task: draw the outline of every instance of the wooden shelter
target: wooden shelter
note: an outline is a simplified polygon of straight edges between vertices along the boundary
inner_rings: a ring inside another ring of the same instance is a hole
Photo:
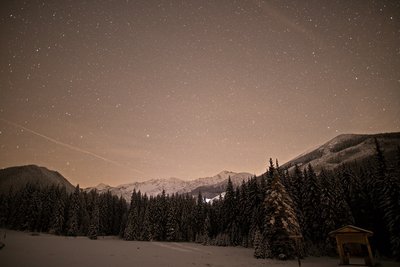
[[[340,265],[349,265],[349,257],[350,257],[349,253],[345,253],[344,248],[344,244],[355,243],[367,246],[368,256],[364,258],[366,266],[373,266],[373,258],[371,248],[367,237],[373,236],[373,232],[357,227],[349,225],[343,227],[329,233],[329,235],[336,238],[337,245],[337,249],[339,254],[340,260]]]

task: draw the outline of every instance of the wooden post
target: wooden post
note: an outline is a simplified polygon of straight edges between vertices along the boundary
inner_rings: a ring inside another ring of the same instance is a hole
[[[300,240],[302,237],[302,235],[292,235],[288,237],[295,241],[296,256],[297,255],[298,266],[301,267],[301,261],[300,256],[301,258],[300,247]]]
[[[337,235],[336,238],[337,248],[340,260],[340,265],[345,265],[345,261],[344,256],[343,246],[340,239],[339,239]]]
[[[365,241],[368,251],[368,258],[365,258],[365,264],[369,266],[373,266],[374,265],[372,251],[370,246],[369,241],[367,236],[365,236]]]

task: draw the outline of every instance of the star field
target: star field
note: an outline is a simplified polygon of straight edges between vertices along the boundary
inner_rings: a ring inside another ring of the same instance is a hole
[[[154,178],[179,177],[185,179],[214,175],[224,169],[257,173],[263,173],[268,157],[276,157],[283,163],[297,155],[342,133],[372,133],[400,131],[400,4],[396,1],[130,1],[5,1],[0,10],[0,167],[28,164],[37,164],[58,170],[72,182],[87,186],[103,182],[113,185]]]

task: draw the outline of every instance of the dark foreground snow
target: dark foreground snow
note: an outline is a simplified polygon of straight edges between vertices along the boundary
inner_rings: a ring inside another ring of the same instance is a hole
[[[0,229],[1,239],[6,245],[0,252],[0,267],[18,266],[22,267],[26,266],[33,267],[56,266],[60,267],[69,266],[101,267],[106,266],[169,266],[173,267],[204,266],[264,266],[275,267],[298,266],[297,261],[286,261],[262,260],[253,258],[253,249],[234,247],[225,247],[203,246],[198,244],[188,243],[150,242],[124,241],[116,238],[108,237],[97,240],[90,240],[85,237],[62,237],[45,234],[35,235],[7,230],[6,240],[3,240],[4,230]],[[338,259],[322,257],[323,258],[308,258],[302,261],[302,267],[329,267],[338,266]],[[385,262],[380,266],[389,267],[399,266],[394,263]]]

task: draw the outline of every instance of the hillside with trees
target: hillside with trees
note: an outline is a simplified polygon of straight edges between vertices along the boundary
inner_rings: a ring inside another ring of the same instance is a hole
[[[253,177],[235,188],[229,178],[224,198],[207,203],[200,192],[196,198],[186,194],[179,194],[150,196],[134,191],[129,205],[122,197],[113,196],[110,192],[100,194],[95,191],[83,192],[78,185],[72,193],[68,193],[64,187],[53,185],[44,187],[29,183],[22,190],[14,191],[11,187],[8,193],[0,195],[0,226],[16,230],[46,232],[58,235],[78,236],[87,236],[92,239],[105,235],[116,235],[125,240],[198,242],[207,245],[253,247],[255,258],[294,258],[298,252],[301,256],[314,255],[330,255],[336,253],[334,240],[328,237],[329,232],[347,224],[353,224],[374,232],[371,242],[375,253],[400,259],[400,148],[394,160],[387,160],[377,139],[375,139],[375,153],[373,158],[360,162],[342,165],[334,170],[322,170],[317,174],[311,164],[302,170],[297,166],[291,171],[281,169],[278,164],[270,160],[267,172],[259,177]],[[301,236],[300,248],[295,246],[294,236]]]

